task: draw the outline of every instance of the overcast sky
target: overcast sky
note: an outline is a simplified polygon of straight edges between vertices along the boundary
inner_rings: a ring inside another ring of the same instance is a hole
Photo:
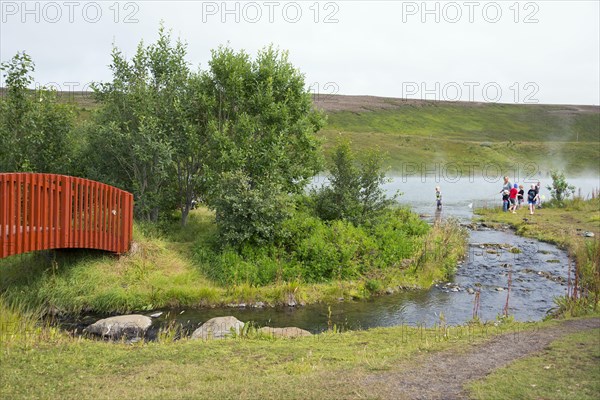
[[[254,2],[150,1],[114,2],[88,1],[23,2],[1,0],[0,59],[7,62],[17,51],[26,51],[36,61],[35,81],[40,84],[53,84],[63,90],[80,90],[92,81],[110,80],[111,76],[108,67],[113,43],[131,57],[142,38],[147,43],[155,41],[160,21],[188,44],[188,60],[195,66],[206,67],[211,49],[226,43],[254,54],[257,50],[271,43],[289,51],[291,60],[306,76],[306,82],[313,92],[450,100],[526,103],[600,104],[600,1],[458,1],[454,2],[420,1],[258,1]]]

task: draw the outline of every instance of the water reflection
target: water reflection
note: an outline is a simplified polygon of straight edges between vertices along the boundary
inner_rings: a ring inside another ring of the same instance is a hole
[[[435,224],[439,224],[442,220],[442,210],[440,209],[436,209],[435,211],[434,218],[434,222]]]

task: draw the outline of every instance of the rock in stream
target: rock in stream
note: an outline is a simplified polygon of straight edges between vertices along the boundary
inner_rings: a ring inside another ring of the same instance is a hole
[[[111,317],[99,320],[85,328],[84,332],[113,339],[119,339],[123,337],[130,339],[143,336],[151,325],[152,323],[149,317],[137,314],[126,315]]]

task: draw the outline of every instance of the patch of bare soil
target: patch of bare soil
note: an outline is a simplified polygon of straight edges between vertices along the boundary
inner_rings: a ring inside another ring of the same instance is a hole
[[[415,107],[433,107],[446,104],[451,104],[463,107],[470,107],[493,106],[493,103],[475,102],[460,101],[458,102],[425,100],[417,99],[408,99],[359,95],[314,94],[313,101],[316,107],[327,112],[346,111],[358,113],[379,110],[396,110],[406,106]],[[570,115],[575,115],[583,113],[600,113],[600,107],[588,105],[549,105],[525,104],[521,107],[541,107],[551,113]]]
[[[313,96],[313,101],[316,107],[327,112],[338,111],[365,112],[379,110],[395,110],[406,106],[419,107],[434,106],[442,104],[457,104],[466,107],[475,107],[483,105],[485,103],[471,102],[453,102],[411,99],[357,95],[345,95],[319,94]]]
[[[566,105],[562,106],[556,106],[558,109],[549,111],[551,113],[559,114],[564,115],[575,115],[583,113],[598,113],[598,106],[586,105]]]
[[[384,394],[384,398],[397,399],[441,399],[448,400],[469,398],[464,388],[468,382],[483,378],[494,370],[504,366],[516,360],[542,350],[552,342],[567,334],[587,329],[600,328],[600,318],[565,321],[558,326],[530,332],[520,332],[516,334],[506,334],[498,336],[487,342],[475,345],[465,352],[445,351],[421,357],[417,362],[411,362],[412,366],[401,366],[401,371],[376,374],[369,376],[363,383],[366,393],[374,392]],[[376,386],[378,390],[368,390]]]

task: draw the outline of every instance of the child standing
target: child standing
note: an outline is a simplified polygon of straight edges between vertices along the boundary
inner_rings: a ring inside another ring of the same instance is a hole
[[[441,191],[439,186],[436,186],[435,191],[436,201],[437,209],[440,210],[442,209],[442,198]]]
[[[524,190],[523,185],[519,185],[519,189],[517,197],[518,202],[517,209],[520,209],[522,204],[524,201]]]
[[[510,206],[509,211],[512,211],[513,214],[516,213],[517,204],[518,186],[517,184],[513,184],[515,185],[510,189],[509,196]]]
[[[510,193],[509,190],[505,190],[501,193],[503,194],[502,198],[503,202],[503,211],[506,212],[508,211],[509,205],[509,197]]]
[[[528,192],[528,201],[530,213],[532,216],[534,213],[535,205],[539,197],[539,195],[536,189],[536,185],[532,183],[531,187]]]

